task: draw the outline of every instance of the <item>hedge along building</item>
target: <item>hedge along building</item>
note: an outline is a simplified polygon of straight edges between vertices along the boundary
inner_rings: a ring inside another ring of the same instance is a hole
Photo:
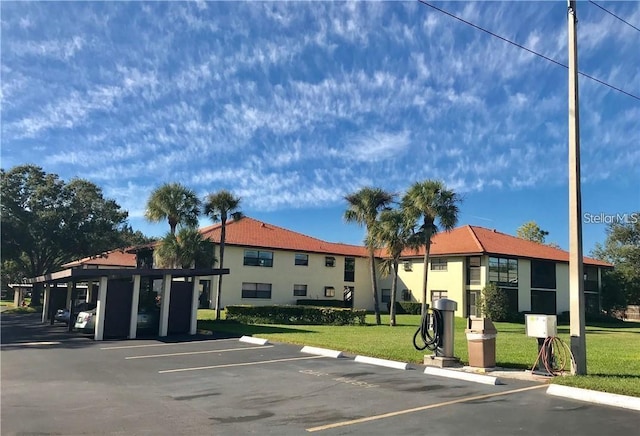
[[[427,295],[428,303],[440,298],[448,298],[458,302],[457,316],[479,315],[479,299],[482,289],[492,282],[506,291],[509,301],[509,311],[514,312],[530,312],[548,314],[558,314],[569,310],[569,283],[568,252],[553,247],[523,239],[482,227],[466,225],[447,232],[439,233],[432,238],[429,263]],[[422,302],[423,259],[424,249],[418,251],[404,250],[398,276],[398,300]],[[584,257],[585,305],[587,311],[599,312],[600,308],[600,297],[603,269],[613,268],[609,263]],[[391,276],[379,281],[381,300],[386,303],[390,300]]]

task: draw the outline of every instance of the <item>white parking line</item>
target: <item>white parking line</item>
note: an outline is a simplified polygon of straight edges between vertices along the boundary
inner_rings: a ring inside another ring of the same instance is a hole
[[[141,359],[163,357],[181,356],[188,355],[204,354],[213,353],[219,353],[233,351],[256,350],[256,349],[271,348],[275,346],[270,345],[268,346],[264,346],[244,347],[234,348],[215,350],[210,350],[190,352],[170,353],[165,354],[147,355],[137,356],[125,357],[125,360]]]
[[[1,344],[0,346],[3,347],[11,347],[28,346],[32,346],[53,345],[58,345],[62,343],[58,341],[42,341],[40,342],[21,342],[13,343]]]
[[[214,342],[234,341],[238,342],[238,338],[230,338],[226,339],[219,339],[199,341],[190,341],[170,343],[152,344],[137,345],[121,346],[107,347],[99,348],[102,350],[112,350],[123,349],[136,348],[155,347],[170,346],[179,345],[196,344]]]
[[[270,360],[251,362],[217,365],[200,367],[188,368],[184,368],[165,370],[158,371],[159,374],[192,371],[220,368],[224,368],[240,366],[246,366],[289,361],[304,360],[323,358],[327,358],[324,356],[310,356],[308,357],[302,357]]]

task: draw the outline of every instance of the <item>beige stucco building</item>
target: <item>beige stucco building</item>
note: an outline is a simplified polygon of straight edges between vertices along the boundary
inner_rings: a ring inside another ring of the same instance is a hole
[[[457,316],[480,315],[477,304],[483,288],[490,283],[495,283],[507,292],[511,311],[556,314],[569,311],[569,283],[568,252],[545,245],[525,240],[493,230],[474,226],[462,226],[450,232],[436,235],[433,239],[428,274],[427,299],[428,304],[439,298],[448,298],[458,302]],[[397,298],[400,300],[422,302],[423,254],[404,251],[399,273]],[[585,257],[585,298],[587,310],[599,311],[602,269],[612,267],[608,263]],[[380,281],[382,300],[386,302],[390,294],[391,276]]]
[[[224,268],[230,272],[222,277],[221,307],[240,304],[251,305],[293,304],[302,299],[345,301],[345,306],[374,310],[367,248],[360,246],[327,242],[280,227],[246,217],[227,223]],[[569,286],[568,253],[562,250],[522,239],[486,228],[466,225],[432,237],[428,276],[427,303],[443,297],[458,302],[457,316],[479,315],[478,302],[482,289],[492,282],[507,291],[511,312],[560,313],[569,310]],[[422,302],[423,252],[406,250],[402,255],[396,301]],[[132,250],[126,259],[111,254],[105,258],[95,257],[83,260],[82,265],[71,263],[65,267],[115,268],[114,262],[122,260],[120,267],[152,269],[152,245]],[[587,310],[599,311],[602,270],[612,265],[585,257],[585,298]],[[200,307],[214,307],[218,276],[200,276],[192,279],[195,283],[194,292],[198,291]],[[392,278],[378,274],[378,297],[383,311],[390,299]],[[221,226],[217,224],[199,230],[204,237],[213,242],[218,257]],[[376,267],[380,265],[385,255],[384,249],[376,252]],[[153,288],[158,288],[162,280],[155,280]]]
[[[295,304],[298,299],[352,299],[353,307],[373,310],[373,305],[367,253],[364,247],[326,242],[247,217],[227,225],[224,267],[230,269],[230,274],[223,277],[221,305],[250,304]],[[538,313],[560,313],[569,310],[568,252],[477,226],[463,226],[433,237],[428,275],[427,302],[440,298],[448,298],[458,302],[457,316],[467,316],[479,313],[476,303],[482,290],[487,284],[494,282],[508,293],[511,311],[532,311]],[[422,301],[423,253],[408,250],[403,253],[399,274],[397,300],[418,302]],[[602,269],[612,265],[585,257],[585,296],[588,309],[598,311]],[[378,279],[378,293],[383,310],[391,296],[391,276]],[[216,243],[220,239],[220,224],[201,229],[204,236]],[[376,260],[378,267],[385,253],[379,250]]]

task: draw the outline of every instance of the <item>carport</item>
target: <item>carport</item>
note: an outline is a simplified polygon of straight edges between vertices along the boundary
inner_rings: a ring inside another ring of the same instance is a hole
[[[229,274],[229,269],[202,268],[198,269],[146,269],[120,268],[97,269],[72,268],[26,280],[29,284],[44,283],[44,295],[42,315],[42,322],[48,322],[53,314],[51,308],[56,307],[54,301],[64,297],[55,291],[66,282],[66,298],[65,307],[71,307],[72,294],[78,283],[86,283],[89,290],[94,291],[93,283],[97,283],[97,298],[89,292],[87,298],[96,300],[96,310],[94,340],[101,340],[108,338],[137,338],[137,322],[141,283],[141,279],[161,280],[159,325],[158,335],[162,337],[172,334],[195,334],[197,329],[197,315],[200,280],[205,279],[213,280],[216,275]]]

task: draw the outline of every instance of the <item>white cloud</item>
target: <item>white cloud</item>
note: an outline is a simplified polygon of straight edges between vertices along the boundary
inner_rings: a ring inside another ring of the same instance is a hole
[[[340,153],[343,157],[359,161],[371,163],[379,162],[389,159],[398,159],[406,152],[411,142],[409,131],[395,132],[380,132],[375,130],[357,136],[348,140],[343,152]]]
[[[105,183],[141,216],[135,199],[145,198],[149,175],[157,182],[179,179],[203,193],[223,186],[239,192],[253,209],[271,210],[336,204],[345,193],[362,186],[379,184],[399,192],[413,181],[436,176],[465,192],[562,184],[566,158],[566,71],[554,65],[423,6],[411,3],[304,3],[169,3],[108,3],[100,14],[89,4],[69,4],[66,13],[51,15],[46,5],[33,4],[27,15],[29,31],[43,28],[43,38],[18,33],[20,19],[9,16],[12,32],[2,59],[3,158],[11,162],[32,158],[59,173],[75,172]],[[630,145],[640,142],[634,128],[640,115],[612,90],[581,80],[584,166],[611,180],[633,170],[638,158]],[[547,4],[521,5],[505,3],[450,5],[453,12],[552,57],[566,58],[566,17]],[[586,43],[582,67],[608,81],[635,88],[640,85],[640,71],[627,63],[633,49],[621,35],[604,32],[608,19],[585,13],[585,27],[596,30]],[[639,7],[624,9],[638,15]]]

